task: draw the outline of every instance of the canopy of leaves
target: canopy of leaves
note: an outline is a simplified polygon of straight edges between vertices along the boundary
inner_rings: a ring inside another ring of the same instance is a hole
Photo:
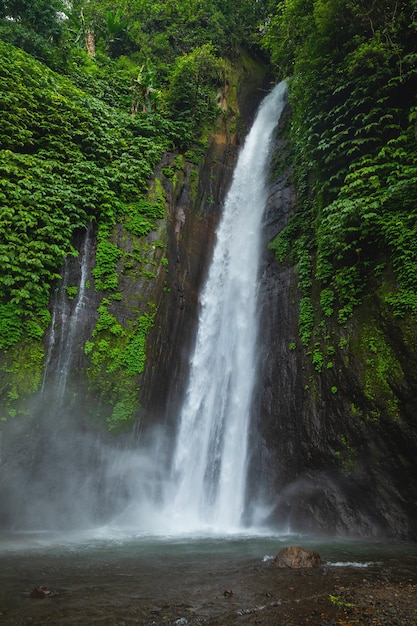
[[[62,66],[63,55],[61,50],[57,48],[64,31],[63,12],[65,5],[62,0],[0,0],[0,37],[5,40],[25,50],[43,62],[57,66]]]
[[[111,53],[117,55],[130,53],[134,50],[141,50],[162,68],[169,72],[169,66],[178,55],[191,53],[194,48],[207,44],[213,45],[218,53],[222,55],[235,51],[239,45],[247,45],[255,35],[258,24],[266,18],[269,0],[233,0],[181,0],[174,2],[170,0],[119,0],[117,7],[109,0],[75,0],[72,5],[72,15],[77,16],[82,11],[86,22],[104,42],[109,39],[109,21],[118,25],[118,31]],[[124,24],[124,32],[119,28]]]
[[[217,108],[212,97],[213,88],[222,85],[226,82],[226,70],[224,64],[215,56],[211,45],[207,45],[195,48],[190,54],[185,54],[177,59],[171,75],[168,99],[177,117],[181,119],[194,119],[194,130],[199,129],[204,121],[216,115]]]
[[[60,0],[0,0],[0,18],[6,18],[36,32],[47,39],[51,38],[58,39],[62,31],[62,21],[58,15],[64,10],[65,4]]]

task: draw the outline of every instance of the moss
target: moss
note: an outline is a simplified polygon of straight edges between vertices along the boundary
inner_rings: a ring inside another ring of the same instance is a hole
[[[114,432],[118,432],[125,430],[129,428],[134,418],[135,414],[135,402],[127,400],[117,402],[113,409],[110,417],[106,420],[109,431]]]
[[[303,297],[300,302],[299,330],[302,343],[305,347],[309,343],[314,326],[314,311],[313,304],[311,298],[307,297]]]
[[[183,170],[185,166],[185,160],[183,155],[179,154],[177,156],[176,154],[174,161],[174,165],[177,170]]]
[[[276,132],[277,139],[282,139],[287,141],[277,142],[277,146],[272,156],[269,177],[272,182],[283,174],[288,181],[293,165],[294,159],[294,155],[291,149],[292,145],[289,141],[290,135],[290,116],[282,116]]]
[[[357,343],[357,349],[362,357],[361,380],[366,399],[377,407],[384,407],[387,414],[391,419],[399,419],[399,400],[395,390],[400,384],[405,375],[392,347],[384,333],[375,324],[364,324],[361,328]],[[368,413],[373,420],[380,416],[380,410],[376,408]]]
[[[357,462],[358,456],[358,452],[354,445],[352,444],[350,436],[347,434],[341,434],[339,438],[338,447],[334,454],[338,462],[343,473],[351,473],[355,469]]]
[[[198,196],[199,180],[199,173],[197,167],[193,166],[191,170],[189,180],[190,190],[190,194],[192,199],[195,204],[196,201]]]
[[[42,342],[25,336],[23,341],[12,348],[6,354],[2,369],[3,369],[2,381],[0,389],[0,394],[2,409],[0,409],[0,414],[1,418],[14,417],[18,415],[27,413],[27,405],[31,396],[39,390],[41,382],[45,356],[44,347]]]
[[[134,311],[138,306],[138,300],[142,296],[139,294],[130,300],[125,299],[125,305],[130,306],[132,318],[122,324],[110,310],[112,304],[109,299],[103,298],[98,309],[99,316],[93,334],[94,341],[87,341],[84,346],[84,354],[89,358],[89,365],[87,371],[89,392],[97,398],[96,414],[95,418],[105,417],[108,429],[113,430],[125,427],[138,417],[139,407],[138,399],[139,383],[138,376],[143,373],[145,367],[148,335],[149,330],[153,325],[156,312],[156,306],[150,302],[146,306],[147,310],[133,317]],[[108,408],[113,406],[112,413],[108,417]]]

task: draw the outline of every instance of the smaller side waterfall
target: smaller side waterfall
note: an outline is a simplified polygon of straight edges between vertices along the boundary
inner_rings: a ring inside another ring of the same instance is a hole
[[[238,159],[231,187],[226,200],[208,278],[200,300],[201,307],[195,349],[191,364],[188,389],[180,418],[172,470],[165,496],[165,511],[171,522],[179,530],[212,529],[226,531],[240,527],[245,504],[248,434],[251,417],[252,392],[256,377],[256,342],[258,331],[256,308],[262,218],[266,200],[266,181],[271,138],[285,104],[286,84],[281,82],[264,100]]]
[[[88,268],[89,251],[92,239],[91,226],[87,226],[79,256],[80,273],[75,300],[75,305],[71,308],[67,297],[68,277],[68,259],[65,260],[62,281],[55,294],[48,340],[46,361],[42,384],[42,393],[47,384],[54,383],[54,398],[55,408],[60,406],[63,401],[73,357],[74,343],[81,315],[86,303],[86,288],[89,266]],[[57,333],[57,316],[59,320],[59,329]],[[57,350],[57,354],[53,353]]]
[[[40,393],[31,406],[34,418],[27,427],[28,436],[22,438],[19,429],[10,438],[10,448],[18,450],[17,459],[22,456],[21,447],[25,446],[25,462],[16,462],[13,454],[8,454],[7,462],[9,475],[7,489],[3,491],[6,514],[17,529],[35,528],[39,529],[72,528],[93,523],[105,509],[103,502],[111,490],[115,480],[107,488],[106,475],[110,453],[96,433],[92,433],[85,427],[88,408],[80,382],[80,369],[84,359],[84,342],[93,321],[89,299],[95,297],[88,285],[94,258],[94,229],[92,225],[75,234],[75,244],[79,252],[78,256],[65,261],[62,271],[62,279],[52,298],[51,305],[51,322],[46,339],[46,361]]]

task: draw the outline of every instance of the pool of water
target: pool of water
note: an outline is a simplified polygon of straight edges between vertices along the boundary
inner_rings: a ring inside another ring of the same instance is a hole
[[[81,625],[100,624],[177,624],[228,623],[209,621],[221,617],[226,612],[250,611],[267,597],[281,602],[291,574],[270,567],[271,558],[284,546],[297,545],[318,550],[324,566],[313,576],[325,578],[322,574],[349,571],[352,578],[394,572],[405,577],[415,575],[417,562],[417,546],[323,539],[296,535],[266,535],[236,534],[228,536],[196,535],[157,536],[138,534],[117,529],[103,528],[81,533],[8,533],[0,536],[0,623],[17,626],[21,624],[77,624]],[[32,589],[46,586],[53,594],[44,600],[30,597]]]

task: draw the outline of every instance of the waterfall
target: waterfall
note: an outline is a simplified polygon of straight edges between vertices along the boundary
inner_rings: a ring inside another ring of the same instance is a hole
[[[62,283],[57,289],[54,297],[50,328],[47,347],[46,361],[41,389],[42,393],[48,380],[53,379],[55,390],[55,409],[60,406],[64,398],[68,377],[72,363],[74,344],[81,314],[86,305],[86,287],[88,275],[88,254],[91,243],[91,227],[87,226],[82,247],[79,257],[79,282],[73,308],[69,304],[67,293],[69,278],[69,264],[67,258],[64,263]],[[59,333],[56,332],[57,317],[59,319],[60,327]],[[53,363],[53,353],[56,348],[58,352]]]
[[[262,102],[251,130],[240,153],[230,189],[225,202],[210,269],[201,298],[198,329],[194,352],[191,362],[188,388],[180,418],[171,474],[165,499],[171,523],[182,529],[197,529],[209,527],[226,531],[240,526],[244,510],[249,426],[251,419],[251,402],[256,373],[256,341],[258,332],[257,305],[257,291],[262,221],[266,198],[266,183],[271,139],[285,103],[286,83],[280,83]]]

